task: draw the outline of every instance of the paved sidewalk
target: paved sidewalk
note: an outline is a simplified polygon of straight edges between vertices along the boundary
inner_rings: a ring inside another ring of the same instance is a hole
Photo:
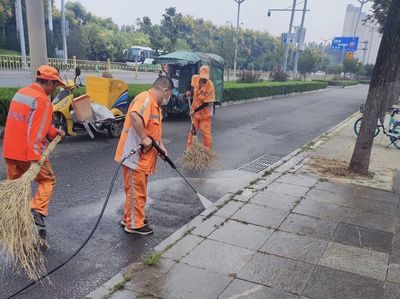
[[[376,141],[371,169],[377,177],[368,179],[356,177],[349,178],[339,171],[337,175],[329,174],[326,165],[333,159],[346,161],[350,154],[356,138],[350,134],[355,118],[300,150],[281,166],[268,171],[241,191],[223,197],[211,208],[203,213],[155,248],[159,255],[155,254],[155,262],[161,256],[159,262],[149,267],[140,262],[131,266],[85,298],[317,298],[375,298],[400,298],[400,247],[399,196],[389,191],[392,187],[391,178],[397,171],[389,161],[400,161],[400,150],[382,147],[385,141]],[[335,171],[340,167],[333,163]]]

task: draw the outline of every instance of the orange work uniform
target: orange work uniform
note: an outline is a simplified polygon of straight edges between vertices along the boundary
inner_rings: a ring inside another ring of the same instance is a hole
[[[195,111],[198,107],[204,103],[213,103],[215,100],[215,91],[214,86],[211,80],[207,80],[207,82],[201,89],[199,83],[202,75],[194,75],[192,78],[191,85],[193,88],[193,96],[192,111]],[[194,113],[192,121],[196,132],[201,131],[203,136],[203,142],[204,146],[210,149],[212,148],[211,121],[212,114],[212,110],[211,106],[209,106],[199,111]],[[190,131],[188,138],[187,144],[187,148],[191,147],[192,141],[192,134]]]
[[[26,172],[29,167],[31,162],[39,160],[44,149],[46,136],[53,140],[58,130],[51,125],[53,109],[49,97],[39,84],[34,83],[29,86],[21,89],[17,92],[11,101],[5,128],[3,144],[3,156],[6,162],[7,174],[7,179],[16,179]],[[56,181],[54,172],[49,161],[47,160],[36,177],[36,181],[39,185],[36,193],[31,202],[31,208],[36,210],[44,216],[48,216],[48,207],[54,187]]]
[[[126,228],[137,229],[144,226],[145,212],[145,208],[147,200],[147,185],[149,175],[154,173],[156,169],[157,155],[157,149],[151,148],[148,152],[142,153],[139,151],[124,161],[122,168],[123,168],[124,186],[126,197],[123,220],[126,224]],[[142,143],[140,137],[132,126],[129,114],[136,113],[142,117],[146,135],[153,138],[157,143],[161,142],[162,130],[162,117],[161,108],[159,107],[155,98],[150,91],[146,91],[137,95],[129,107],[123,130],[116,150],[115,160],[119,162],[133,149]]]

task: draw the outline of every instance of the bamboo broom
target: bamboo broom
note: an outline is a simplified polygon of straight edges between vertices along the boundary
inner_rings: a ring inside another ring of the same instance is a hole
[[[38,280],[45,271],[44,258],[41,248],[46,243],[39,235],[31,213],[30,203],[31,199],[31,184],[35,179],[43,164],[58,143],[62,139],[58,135],[48,146],[42,155],[41,159],[37,163],[32,163],[28,170],[19,178],[15,180],[6,180],[0,181],[0,244],[5,252],[11,259],[12,264],[17,268],[21,267],[30,279]]]
[[[196,131],[193,122],[192,113],[190,114],[191,120],[191,125],[190,134],[192,134],[192,143],[190,147],[185,151],[181,159],[182,164],[185,168],[196,171],[201,171],[211,167],[211,165],[217,158],[215,152],[207,148],[201,143],[198,140]],[[188,103],[190,108],[190,112],[192,112],[191,105],[189,97],[188,98]]]

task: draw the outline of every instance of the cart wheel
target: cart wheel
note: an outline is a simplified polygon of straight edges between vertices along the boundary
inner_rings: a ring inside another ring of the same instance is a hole
[[[123,127],[123,122],[121,121],[113,121],[109,127],[108,128],[108,132],[110,137],[114,138],[118,138],[120,135],[122,131]]]

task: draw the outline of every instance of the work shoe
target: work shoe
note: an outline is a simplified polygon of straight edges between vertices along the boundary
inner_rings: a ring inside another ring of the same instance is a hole
[[[146,225],[142,227],[137,229],[132,229],[125,226],[124,229],[125,232],[127,233],[143,235],[148,235],[153,233],[153,229],[148,225]]]
[[[40,214],[40,213],[33,209],[31,211],[33,219],[34,219],[36,225],[42,227],[46,227],[45,223],[44,222],[44,217],[46,217]]]
[[[126,222],[123,220],[121,220],[120,223],[121,226],[125,227],[126,226]],[[144,225],[147,225],[149,223],[146,217],[144,220]]]

